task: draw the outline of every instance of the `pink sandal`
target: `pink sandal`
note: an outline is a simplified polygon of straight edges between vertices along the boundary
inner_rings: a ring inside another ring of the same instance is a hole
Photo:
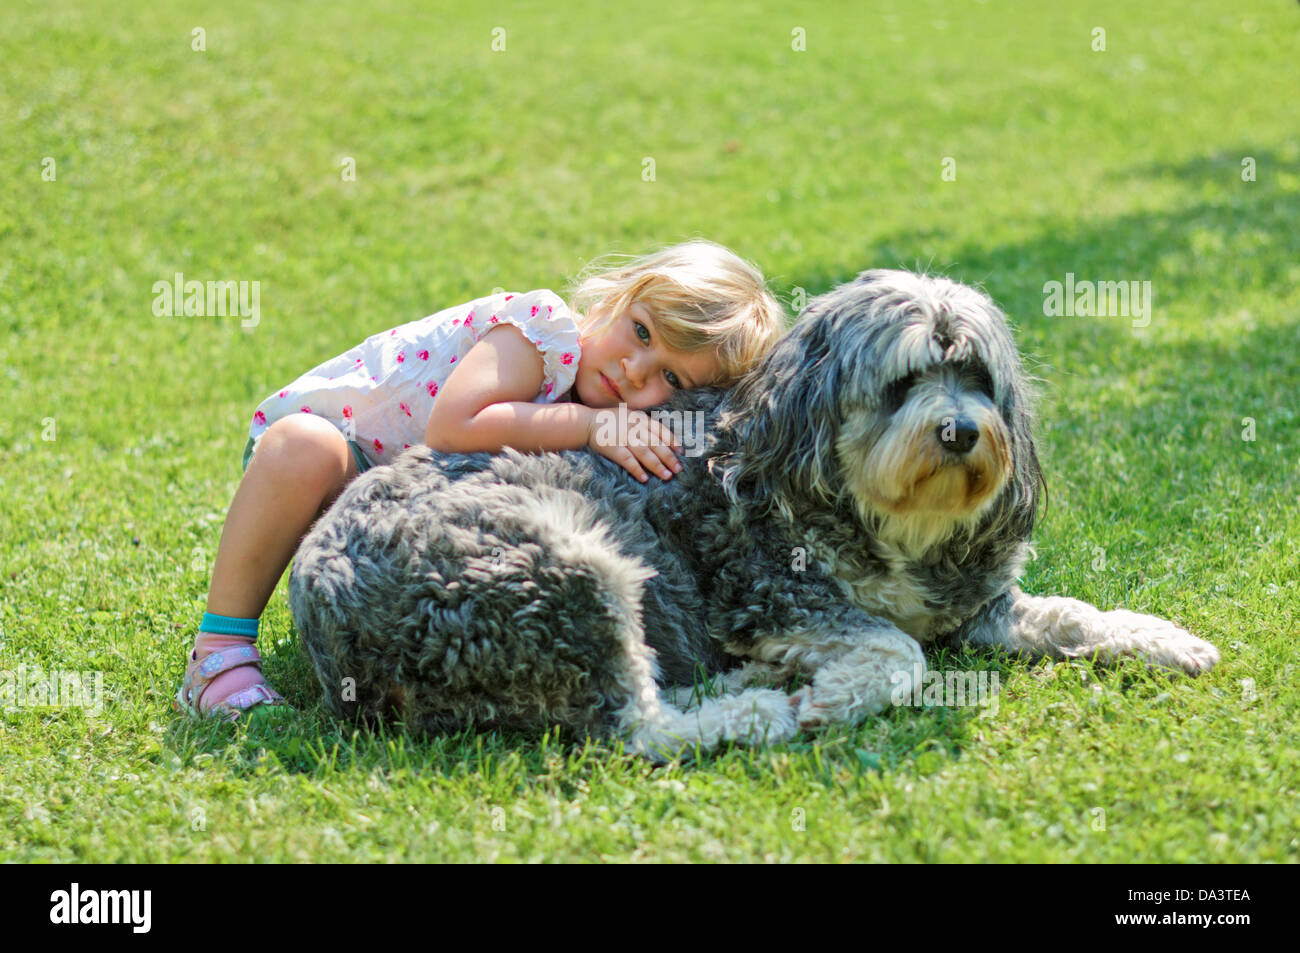
[[[289,707],[284,699],[267,684],[258,684],[235,692],[216,704],[206,713],[201,710],[200,702],[211,681],[219,674],[241,666],[254,665],[261,671],[261,656],[252,644],[219,649],[198,660],[196,651],[192,650],[184,679],[173,702],[174,709],[198,717],[217,717],[234,722],[245,712],[258,705]]]

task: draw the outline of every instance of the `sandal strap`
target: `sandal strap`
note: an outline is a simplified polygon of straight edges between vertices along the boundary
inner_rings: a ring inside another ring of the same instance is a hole
[[[225,710],[244,711],[259,704],[276,705],[286,704],[284,698],[265,684],[257,684],[232,694],[222,701],[213,706],[213,710]]]
[[[209,680],[226,671],[249,664],[261,665],[261,655],[252,644],[220,649],[209,654],[198,664],[196,671],[205,679]]]
[[[211,682],[217,675],[235,668],[248,665],[255,665],[261,670],[261,655],[253,645],[249,644],[217,650],[204,657],[201,661],[192,664],[186,674],[182,687],[183,698],[196,712],[200,710],[200,701]]]

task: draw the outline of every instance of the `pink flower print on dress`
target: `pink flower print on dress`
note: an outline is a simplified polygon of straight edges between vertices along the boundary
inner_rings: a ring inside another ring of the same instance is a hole
[[[256,425],[263,426],[266,424],[266,419],[265,414],[259,410],[255,413],[254,422]]]
[[[301,412],[310,414],[312,412],[309,406],[304,405],[300,409]]]
[[[403,450],[408,449],[412,446],[408,443],[404,443],[403,446]]]
[[[472,312],[465,318],[465,326],[470,327],[473,322],[474,315]]]
[[[373,440],[373,446],[376,452],[382,453],[384,448],[382,444],[378,438]]]
[[[511,300],[514,296],[513,294],[508,294],[510,295],[506,295],[504,300],[507,301]]]
[[[562,354],[561,361],[562,365],[570,365],[573,360],[573,354],[568,352]]]
[[[546,386],[545,393],[546,397],[551,395],[555,384],[551,383]]]
[[[459,326],[461,320],[457,318],[451,321],[452,326]],[[472,320],[472,311],[468,318]]]
[[[534,305],[530,310],[530,317],[536,317],[538,313],[538,307]]]
[[[397,355],[396,362],[400,364],[404,362],[404,352],[402,352]]]
[[[416,356],[422,360],[428,361],[429,357],[429,350],[421,350]]]
[[[457,358],[454,354],[450,359],[449,363],[454,363],[458,359]]]
[[[390,336],[392,336],[396,334],[396,329],[392,329],[390,332]]]
[[[413,416],[412,412],[409,406],[404,402],[399,402],[400,409],[409,417]]]
[[[498,316],[494,313],[489,319],[489,323],[492,324],[498,323]]]
[[[435,397],[438,391],[438,386],[436,382],[430,381],[425,386],[430,397]]]
[[[283,390],[279,393],[278,397],[283,398],[287,395],[288,391],[287,390]]]
[[[553,307],[548,305],[547,307],[546,305],[546,310],[548,317],[548,318],[552,316]]]
[[[345,419],[352,419],[352,409],[350,405],[343,407],[342,414]]]

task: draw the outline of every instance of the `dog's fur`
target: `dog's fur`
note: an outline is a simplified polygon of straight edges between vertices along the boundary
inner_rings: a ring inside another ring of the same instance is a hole
[[[802,726],[856,722],[882,709],[923,670],[922,646],[944,637],[1054,658],[1140,656],[1155,665],[1196,674],[1218,661],[1216,649],[1165,620],[1124,611],[1103,612],[1071,598],[1032,598],[1018,589],[1042,484],[1032,436],[1029,397],[1015,343],[999,309],[981,292],[945,279],[874,270],[814,301],[766,360],[732,390],[678,394],[669,407],[707,412],[706,448],[669,481],[640,484],[617,465],[592,453],[442,455],[421,446],[357,479],[302,541],[291,575],[292,611],[334,714],[391,717],[430,731],[507,726],[542,729],[555,725],[625,738],[631,750],[666,758],[685,746],[788,739]],[[668,690],[704,676],[723,691],[683,710]],[[746,685],[786,679],[798,671],[812,678],[797,694]]]

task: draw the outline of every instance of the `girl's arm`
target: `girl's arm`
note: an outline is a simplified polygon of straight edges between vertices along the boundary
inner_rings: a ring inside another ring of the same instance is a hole
[[[532,404],[545,376],[542,357],[535,346],[514,325],[502,325],[489,332],[472,347],[439,390],[426,427],[425,443],[439,452],[497,452],[507,445],[523,452],[591,448],[621,465],[639,479],[646,480],[646,467],[666,480],[679,465],[671,450],[672,436],[655,421],[646,421],[652,440],[644,446],[607,443],[598,438],[596,411],[580,403]]]
[[[531,402],[541,389],[544,373],[542,355],[517,327],[503,324],[487,333],[465,356],[439,390],[426,427],[425,442],[438,452],[498,452],[506,445],[525,452],[582,448],[587,444],[595,412],[581,404],[535,404]]]

